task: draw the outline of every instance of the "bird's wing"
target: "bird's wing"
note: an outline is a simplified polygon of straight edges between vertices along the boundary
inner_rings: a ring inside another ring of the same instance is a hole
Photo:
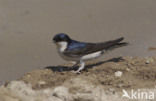
[[[79,57],[92,53],[103,50],[107,50],[112,49],[118,47],[120,47],[128,44],[124,42],[122,43],[119,42],[121,41],[125,38],[122,37],[121,38],[114,40],[108,41],[101,43],[87,43],[77,42],[70,46],[74,46],[70,48],[65,51],[64,54],[69,56],[72,57]]]

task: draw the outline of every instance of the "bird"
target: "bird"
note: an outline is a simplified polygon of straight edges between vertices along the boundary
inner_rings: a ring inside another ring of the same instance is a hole
[[[75,40],[70,37],[65,33],[59,33],[55,35],[54,36],[52,40],[56,44],[57,50],[59,54],[63,59],[67,61],[70,61],[75,64],[72,66],[78,66],[76,65],[80,64],[79,68],[75,71],[73,72],[78,73],[80,73],[85,67],[85,62],[89,60],[97,58],[106,53],[107,51],[112,50],[119,47],[126,46],[129,44],[126,42],[120,42],[125,39],[123,38],[125,37],[116,38],[118,39],[102,42],[93,43],[89,42],[83,42]]]

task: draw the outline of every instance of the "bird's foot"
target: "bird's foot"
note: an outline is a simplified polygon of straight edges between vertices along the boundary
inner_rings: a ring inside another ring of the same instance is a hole
[[[82,73],[81,72],[77,70],[78,71],[72,71],[72,73],[78,74]]]
[[[82,65],[77,69],[79,70],[74,71],[74,73],[78,74],[82,73],[79,71],[81,71],[84,69],[85,63],[82,61],[80,61],[80,65]]]

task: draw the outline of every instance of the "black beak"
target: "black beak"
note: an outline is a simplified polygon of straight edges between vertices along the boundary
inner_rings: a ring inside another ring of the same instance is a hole
[[[55,37],[53,39],[54,44],[55,42],[56,44],[56,40],[57,41]]]
[[[54,43],[57,43],[55,42],[57,41],[53,40]]]

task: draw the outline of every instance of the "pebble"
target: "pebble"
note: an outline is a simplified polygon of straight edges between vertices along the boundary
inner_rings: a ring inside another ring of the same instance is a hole
[[[153,62],[154,62],[153,58],[146,58],[146,62],[144,63],[149,64]]]
[[[44,81],[39,81],[38,84],[41,85],[45,85],[47,83]]]
[[[128,71],[130,71],[130,69],[128,68],[125,69]]]
[[[115,77],[121,77],[123,73],[120,71],[116,71],[115,73]]]

